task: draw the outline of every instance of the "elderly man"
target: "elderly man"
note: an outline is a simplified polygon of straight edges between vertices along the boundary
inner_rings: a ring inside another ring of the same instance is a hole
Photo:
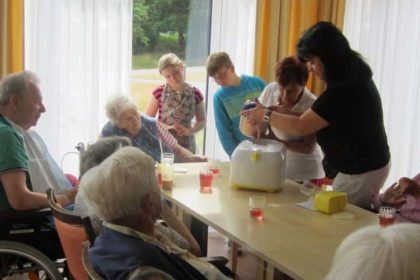
[[[46,194],[35,192],[35,190],[42,191],[46,184],[57,189],[61,189],[57,180],[52,184],[48,177],[53,178],[57,167],[52,167],[42,161],[47,161],[48,157],[39,160],[36,156],[43,154],[42,142],[37,134],[28,131],[31,127],[36,125],[42,113],[46,111],[42,101],[42,96],[38,85],[39,81],[35,74],[28,71],[7,75],[0,81],[0,212],[43,209],[48,206]],[[67,189],[62,187],[64,194],[57,195],[58,202],[64,206],[73,203],[76,193],[76,189]]]
[[[177,161],[184,162],[195,162],[206,161],[206,157],[195,155],[188,150],[182,147],[166,128],[163,127],[159,122],[152,118],[146,116],[139,113],[135,104],[127,97],[123,95],[111,96],[106,105],[106,114],[110,122],[108,122],[102,130],[101,137],[114,136],[128,136],[132,141],[134,146],[139,148],[152,157],[156,161],[160,162],[160,156],[162,151],[172,151],[175,155]]]

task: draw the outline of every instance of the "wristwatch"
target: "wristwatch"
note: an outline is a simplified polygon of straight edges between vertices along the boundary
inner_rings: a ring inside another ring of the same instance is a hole
[[[269,124],[271,113],[272,115],[272,111],[268,109],[266,109],[263,117],[263,122],[265,125],[265,133],[263,134],[268,135],[269,133],[269,128],[270,124]]]
[[[267,124],[267,126],[269,125],[270,117],[272,113],[272,111],[268,109],[266,109],[264,114],[263,121],[263,122]]]

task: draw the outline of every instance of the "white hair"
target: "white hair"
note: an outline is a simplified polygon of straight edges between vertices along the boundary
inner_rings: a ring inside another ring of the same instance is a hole
[[[0,105],[5,105],[9,102],[10,98],[14,95],[18,96],[22,96],[26,93],[28,88],[31,83],[35,84],[39,84],[39,79],[36,74],[30,71],[23,71],[21,72],[15,73],[7,75],[0,81]]]
[[[122,113],[130,109],[137,110],[137,107],[133,100],[127,96],[123,95],[115,95],[108,98],[105,108],[106,112],[106,115],[113,125],[118,124],[119,119]]]
[[[170,66],[180,66],[184,65],[183,61],[177,56],[173,53],[169,53],[167,54],[163,54],[165,55],[161,56],[158,62],[158,66],[159,72]]]
[[[155,167],[153,159],[139,149],[134,147],[123,147],[114,153],[97,166],[91,169],[85,173],[81,180],[79,188],[79,194],[89,210],[89,213],[94,215],[102,220],[111,221],[121,218],[139,216],[142,202],[146,194],[156,194],[159,198],[160,192],[155,173]]]
[[[402,223],[383,228],[378,225],[369,226],[356,231],[349,235],[339,246],[334,257],[331,270],[325,279],[328,280],[338,279],[343,280],[385,280],[390,279],[415,280],[420,278],[420,225],[411,223]]]

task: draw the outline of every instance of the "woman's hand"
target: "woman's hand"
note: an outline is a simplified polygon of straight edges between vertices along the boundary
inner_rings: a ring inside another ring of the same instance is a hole
[[[391,206],[396,208],[400,208],[406,201],[405,196],[404,198],[404,193],[401,189],[400,185],[396,183],[395,183],[389,187],[384,193],[380,195],[380,203],[384,205]]]
[[[418,183],[417,185],[417,182],[411,179],[406,177],[403,177],[399,179],[398,188],[397,188],[399,193],[402,195],[403,194],[409,194],[415,197],[416,197],[420,196],[420,187]]]
[[[174,124],[171,128],[175,130],[175,131],[178,136],[187,136],[191,134],[189,129],[184,127],[183,125],[179,124]]]
[[[252,109],[241,111],[240,114],[246,118],[249,125],[259,127],[263,122],[263,118],[265,111],[266,108],[256,99],[255,102],[256,103],[256,107]]]

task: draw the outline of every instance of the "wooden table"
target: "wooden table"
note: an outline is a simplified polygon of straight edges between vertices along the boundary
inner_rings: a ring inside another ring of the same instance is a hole
[[[164,196],[182,210],[215,229],[233,241],[249,250],[272,266],[296,279],[323,279],[328,271],[335,251],[340,242],[349,234],[359,228],[372,224],[378,223],[376,215],[363,209],[349,204],[346,211],[354,214],[355,218],[345,220],[315,211],[309,210],[296,206],[296,202],[304,202],[308,198],[300,192],[296,183],[286,180],[282,190],[277,193],[270,193],[230,189],[229,183],[229,163],[223,163],[220,176],[215,178],[213,182],[213,194],[204,194],[199,192],[199,170],[204,167],[206,163],[175,164],[176,168],[187,168],[188,172],[184,174],[175,173],[174,180],[174,186],[172,191],[163,191]],[[248,199],[250,195],[262,195],[266,197],[267,201],[264,221],[259,221],[249,218]]]

